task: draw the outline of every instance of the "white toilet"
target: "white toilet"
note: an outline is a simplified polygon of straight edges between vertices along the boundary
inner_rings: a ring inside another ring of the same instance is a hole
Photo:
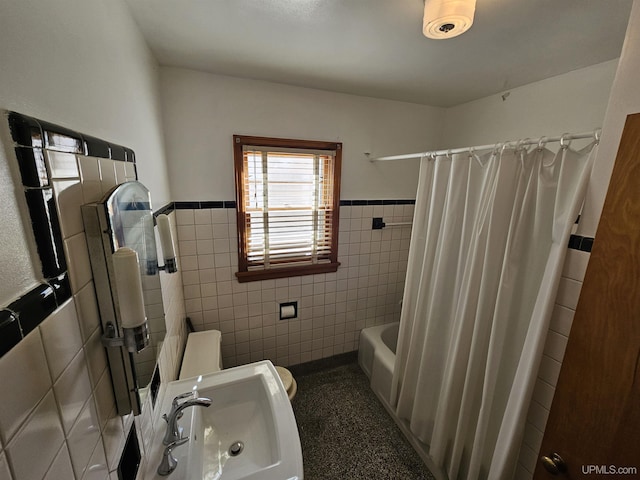
[[[221,341],[221,332],[217,330],[208,330],[200,332],[191,332],[188,336],[179,377],[180,380],[211,373],[222,370]],[[282,381],[290,401],[292,401],[297,392],[297,383],[288,369],[280,366],[275,366],[276,370]]]
[[[221,332],[216,330],[208,330],[200,332],[191,332],[188,336],[179,377],[180,380],[219,371],[222,369],[221,343]]]

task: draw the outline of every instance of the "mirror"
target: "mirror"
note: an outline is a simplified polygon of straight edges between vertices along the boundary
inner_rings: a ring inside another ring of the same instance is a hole
[[[125,415],[132,411],[136,414],[141,413],[142,399],[152,378],[157,359],[166,331],[160,279],[156,245],[153,213],[148,188],[136,181],[129,181],[116,186],[100,202],[82,206],[82,213],[96,292],[103,330],[103,343],[108,344],[107,353],[119,415]],[[141,350],[124,346],[120,341],[125,338],[121,320],[121,307],[118,301],[117,285],[112,257],[116,250],[127,247],[137,252],[147,329],[139,333],[141,337],[148,331],[150,343]]]
[[[107,195],[103,203],[106,209],[112,244],[112,253],[125,246],[137,251],[143,288],[143,296],[150,340],[148,347],[133,355],[138,388],[145,388],[151,380],[159,351],[166,332],[160,280],[158,272],[157,252],[154,229],[154,221],[148,189],[138,181],[131,181],[120,185]]]

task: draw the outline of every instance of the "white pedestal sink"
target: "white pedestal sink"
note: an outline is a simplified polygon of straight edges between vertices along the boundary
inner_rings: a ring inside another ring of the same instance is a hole
[[[161,407],[163,412],[168,412],[173,398],[181,393],[196,391],[198,397],[208,397],[213,401],[210,407],[191,407],[186,409],[179,423],[184,429],[183,435],[191,438],[187,444],[174,448],[173,455],[178,461],[178,468],[167,477],[155,476],[151,478],[166,478],[178,480],[303,480],[303,471],[301,447],[294,415],[286,392],[274,367],[270,361],[262,361],[203,376],[169,383]],[[162,443],[163,425],[159,422],[153,444]],[[149,467],[157,467],[161,458],[157,453],[151,461],[155,463]],[[163,448],[154,448],[160,455]]]

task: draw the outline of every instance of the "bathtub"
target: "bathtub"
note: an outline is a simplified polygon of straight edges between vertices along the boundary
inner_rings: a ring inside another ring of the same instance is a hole
[[[358,359],[360,366],[370,380],[370,385],[372,389],[388,408],[390,401],[392,376],[394,368],[396,347],[398,336],[399,322],[394,323],[366,328],[361,331],[359,344]]]
[[[406,421],[399,419],[391,405],[391,390],[399,328],[399,322],[366,328],[361,331],[359,343],[358,360],[360,366],[369,379],[371,388],[412,446],[416,451],[437,480],[447,480],[445,473],[436,465],[428,454],[428,446],[412,434]]]

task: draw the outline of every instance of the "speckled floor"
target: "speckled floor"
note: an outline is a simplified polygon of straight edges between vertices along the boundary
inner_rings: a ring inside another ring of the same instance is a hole
[[[370,388],[366,377],[353,356],[341,358],[343,365],[316,362],[291,368],[298,384],[298,390],[293,405],[302,444],[305,480],[334,479],[346,480],[363,479],[435,479],[407,441]]]

